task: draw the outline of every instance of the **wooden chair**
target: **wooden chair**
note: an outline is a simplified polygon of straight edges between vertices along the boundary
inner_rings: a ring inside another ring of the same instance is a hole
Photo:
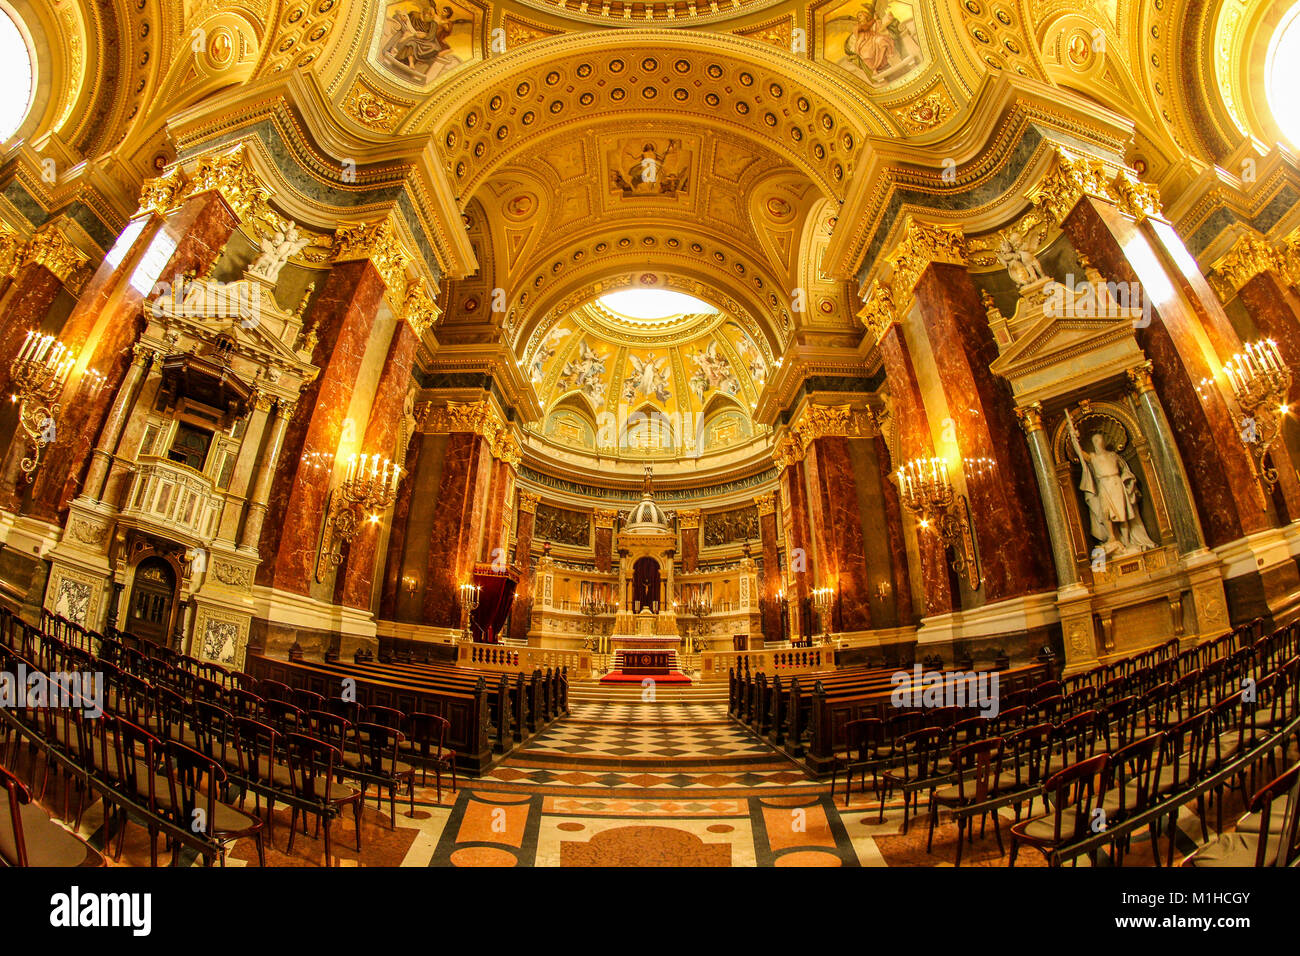
[[[437,715],[417,712],[408,715],[408,731],[406,744],[412,756],[418,751],[421,762],[421,785],[427,784],[427,769],[432,764],[435,774],[437,798],[441,803],[441,778],[443,770],[449,770],[452,776],[452,790],[458,789],[456,773],[456,756],[454,751],[447,749],[446,742],[451,723],[445,718]]]
[[[404,738],[403,732],[379,724],[362,723],[355,726],[356,754],[343,752],[343,775],[361,783],[361,799],[363,803],[368,787],[372,784],[376,786],[382,808],[382,790],[387,788],[390,798],[390,826],[395,827],[395,801],[397,789],[404,785],[407,789],[410,801],[410,814],[414,814],[414,768],[398,759],[398,750]]]
[[[955,783],[939,785],[931,790],[929,805],[930,822],[926,853],[931,851],[933,836],[941,806],[956,809],[983,803],[998,796],[1005,741],[1000,737],[977,740],[953,750],[950,756],[951,771],[956,777]],[[958,829],[955,866],[960,866],[964,836],[969,835],[973,843],[973,821],[967,814],[957,817]],[[992,810],[999,854],[1004,853],[997,810]],[[980,816],[982,837],[988,812],[982,812]]]
[[[29,789],[4,766],[0,765],[0,861],[9,866],[22,867],[83,867],[104,865],[104,857],[75,835],[54,823],[41,807],[33,801]]]
[[[1036,848],[1051,862],[1052,852],[1090,835],[1093,818],[1093,809],[1104,802],[1105,775],[1110,762],[1109,754],[1100,754],[1062,769],[1044,783],[1043,792],[1052,808],[1046,815],[1014,823],[1011,828],[1010,866],[1014,867],[1020,844],[1024,843]]]
[[[219,799],[227,780],[227,771],[209,756],[170,739],[166,744],[171,774],[169,780],[170,787],[165,807],[177,825],[202,834],[219,844],[221,866],[225,865],[226,846],[238,839],[251,836],[255,840],[260,867],[266,865],[261,820],[250,816]],[[173,847],[173,866],[178,862],[180,846],[179,841]]]
[[[235,721],[236,734],[235,747],[238,763],[237,777],[252,789],[255,800],[255,813],[260,815],[262,795],[267,797],[267,839],[274,847],[274,809],[277,792],[291,797],[295,792],[294,783],[281,735],[271,726],[249,718],[237,717]],[[247,792],[241,791],[238,804],[243,808]]]
[[[939,727],[924,727],[905,734],[896,741],[895,750],[900,762],[886,771],[883,776],[885,785],[880,794],[880,818],[883,822],[885,799],[895,783],[903,789],[904,799],[904,811],[903,832],[907,832],[910,808],[913,803],[919,801],[919,788],[927,781],[937,776],[942,748],[948,733]]]
[[[1232,833],[1221,834],[1219,839],[1200,848],[1183,861],[1182,865],[1196,868],[1294,866],[1300,859],[1300,762],[1260,789],[1251,800],[1246,814]],[[1275,805],[1280,801],[1285,801],[1279,810]]]
[[[846,743],[844,755],[834,754],[830,794],[833,799],[838,773],[842,767],[845,772],[845,807],[849,805],[852,777],[855,771],[861,771],[864,791],[866,771],[870,768],[873,778],[873,793],[879,793],[878,771],[882,748],[886,747],[886,724],[882,718],[863,718],[846,723],[844,729]]]
[[[299,800],[311,804],[311,809],[303,808],[305,833],[305,817],[309,812],[317,817],[318,827],[324,830],[325,866],[331,866],[331,821],[346,806],[351,805],[353,809],[357,852],[361,851],[361,791],[335,780],[342,769],[342,755],[338,748],[309,736],[291,732],[287,737],[287,749],[289,756],[289,767],[295,795]],[[300,809],[296,801],[292,810],[288,851],[292,851]]]
[[[1103,822],[1107,826],[1122,822],[1148,809],[1153,803],[1155,775],[1163,734],[1157,733],[1131,742],[1112,753],[1108,772],[1110,776],[1105,787],[1105,797],[1101,805],[1105,814]],[[1126,834],[1116,841],[1114,848],[1117,865],[1122,865],[1123,855],[1130,847],[1131,835]],[[1156,824],[1152,823],[1149,829],[1155,863],[1159,866],[1156,838]]]

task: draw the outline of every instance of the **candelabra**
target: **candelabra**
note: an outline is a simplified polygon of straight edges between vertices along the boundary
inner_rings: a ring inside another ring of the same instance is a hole
[[[821,629],[820,644],[829,644],[829,633],[830,629],[828,625],[834,603],[835,593],[834,589],[829,587],[823,587],[812,590],[810,597],[812,608],[817,615]]]
[[[32,445],[32,453],[21,460],[20,467],[26,480],[31,480],[40,463],[44,449],[55,440],[56,425],[61,406],[58,401],[78,356],[52,336],[29,331],[22,347],[11,365],[11,379],[14,389],[10,399],[19,405],[19,426]]]
[[[1279,439],[1285,414],[1290,410],[1287,399],[1293,378],[1292,371],[1285,363],[1274,341],[1269,339],[1247,343],[1243,352],[1233,356],[1224,366],[1224,372],[1241,413],[1238,420],[1240,438],[1250,451],[1257,475],[1270,493],[1277,480],[1277,469],[1265,462],[1269,449]]]
[[[617,605],[604,599],[593,596],[589,596],[582,599],[579,608],[581,613],[587,617],[587,637],[584,642],[584,648],[588,650],[597,650],[597,646],[600,642],[597,636],[597,618],[616,609]]]
[[[896,474],[903,505],[915,516],[923,529],[933,529],[952,551],[951,564],[956,573],[965,573],[972,590],[978,589],[980,581],[977,556],[967,497],[955,493],[948,471],[946,460],[941,458],[916,458],[907,462]]]
[[[707,642],[705,638],[707,618],[713,614],[713,606],[711,600],[701,594],[695,594],[683,605],[683,611],[686,615],[696,619],[696,634],[694,642],[694,648],[696,652],[701,652],[707,649]]]
[[[470,583],[462,583],[460,587],[460,599],[462,618],[462,631],[466,639],[473,639],[470,630],[470,623],[473,613],[479,605],[482,586]]]
[[[350,456],[344,479],[330,495],[317,568],[317,581],[323,581],[328,570],[335,568],[342,562],[342,544],[354,539],[365,519],[374,524],[379,523],[380,512],[393,503],[402,469],[381,455]]]

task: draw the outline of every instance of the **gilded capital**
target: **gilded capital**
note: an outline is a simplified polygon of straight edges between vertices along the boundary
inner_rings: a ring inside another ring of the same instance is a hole
[[[1143,182],[1129,169],[1120,169],[1114,173],[1108,165],[1093,157],[1074,156],[1057,146],[1050,171],[1030,194],[1031,201],[1046,212],[1059,226],[1082,198],[1088,196],[1106,201],[1140,221],[1150,216],[1162,216],[1159,194],[1155,186]]]
[[[698,509],[694,510],[684,510],[676,512],[680,523],[680,527],[684,530],[696,529],[700,526],[701,512]]]
[[[1130,388],[1135,394],[1140,395],[1154,390],[1151,374],[1153,365],[1149,360],[1137,366],[1126,370],[1126,374]]]
[[[879,341],[890,327],[899,320],[891,288],[874,279],[863,307],[858,316],[875,340]]]
[[[375,267],[389,292],[388,301],[396,311],[405,313],[407,302],[406,268],[410,259],[402,245],[390,217],[373,223],[350,223],[339,225],[334,236],[331,255],[333,262],[369,260]],[[418,294],[415,304],[419,303]]]
[[[1254,234],[1245,234],[1240,237],[1226,254],[1215,263],[1212,277],[1217,291],[1225,300],[1230,298],[1257,275],[1276,269],[1280,271],[1281,263],[1279,253],[1267,242]]]
[[[968,249],[966,240],[961,227],[931,223],[909,218],[906,224],[904,236],[888,258],[894,268],[891,280],[892,290],[896,298],[909,298],[919,278],[932,262],[965,266],[968,262]]]
[[[617,514],[617,510],[605,509],[596,509],[594,512],[594,522],[596,528],[605,528],[612,529],[614,525]]]
[[[755,496],[753,499],[760,517],[775,513],[775,507],[774,494],[769,492],[761,495]]]
[[[540,498],[538,494],[521,490],[518,494],[518,510],[522,513],[535,514]]]
[[[1043,427],[1043,410],[1040,402],[1034,402],[1026,406],[1017,407],[1015,411],[1021,426],[1025,433],[1029,434],[1035,431],[1041,431]]]
[[[246,147],[242,144],[229,152],[203,157],[176,198],[175,205],[205,192],[214,191],[219,193],[241,221],[252,218],[266,206],[270,192],[261,182],[251,167]]]
[[[87,263],[88,257],[75,247],[58,228],[49,225],[31,237],[26,250],[25,262],[41,264],[61,281],[66,284],[73,272]]]

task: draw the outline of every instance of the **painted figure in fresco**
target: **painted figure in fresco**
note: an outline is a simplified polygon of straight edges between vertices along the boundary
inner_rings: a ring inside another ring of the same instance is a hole
[[[579,344],[579,356],[567,362],[563,370],[562,387],[566,389],[578,388],[590,399],[595,407],[600,408],[605,402],[605,384],[602,380],[606,370],[606,356],[597,354],[585,341]]]
[[[838,65],[862,76],[875,85],[891,81],[909,72],[921,61],[921,50],[913,25],[908,3],[897,6],[902,13],[896,13],[893,0],[869,0],[852,15],[834,16],[826,22],[826,31],[838,40],[843,30],[842,53]],[[828,39],[827,58],[835,56]]]
[[[681,141],[670,139],[665,150],[660,153],[655,142],[643,142],[639,149],[624,149],[622,162],[634,159],[624,170],[611,169],[612,185],[627,195],[661,195],[674,196],[687,188],[687,178],[682,174],[686,159],[681,154]]]
[[[473,23],[470,18],[457,18],[451,6],[445,6],[440,10],[430,3],[425,10],[411,13],[399,10],[390,16],[390,24],[396,27],[396,34],[385,49],[386,54],[411,69],[431,77],[442,70],[460,64],[460,59],[452,52],[448,39],[457,25]]]
[[[705,351],[695,350],[690,357],[697,368],[689,381],[698,397],[702,399],[708,389],[718,389],[729,395],[737,395],[740,390],[740,384],[732,372],[729,360],[718,351],[717,341],[711,341]]]
[[[881,73],[891,65],[897,53],[895,37],[890,28],[898,29],[897,20],[887,8],[881,17],[873,10],[861,10],[857,15],[854,30],[845,43],[845,53],[852,57],[856,57],[864,70],[871,74]]]
[[[624,396],[625,401],[630,403],[639,395],[647,397],[654,396],[660,403],[667,402],[670,394],[666,364],[668,359],[664,357],[656,359],[652,351],[644,360],[632,355],[629,359],[634,371],[625,379]]]
[[[1146,531],[1138,509],[1139,488],[1136,478],[1122,457],[1107,447],[1105,437],[1099,432],[1091,435],[1092,452],[1083,451],[1078,432],[1067,410],[1067,423],[1072,443],[1083,467],[1079,485],[1090,513],[1091,532],[1107,555],[1131,553],[1157,547]]]

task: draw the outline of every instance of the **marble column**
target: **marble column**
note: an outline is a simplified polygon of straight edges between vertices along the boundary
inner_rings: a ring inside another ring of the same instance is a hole
[[[684,573],[694,573],[698,567],[700,543],[700,529],[701,515],[699,510],[685,510],[678,513],[682,552],[682,568]]]
[[[259,390],[254,395],[233,472],[226,493],[226,498],[218,526],[217,539],[233,543],[236,541],[250,488],[256,475],[262,442],[273,405],[273,398]]]
[[[909,568],[909,560],[904,536],[903,511],[890,467],[889,451],[883,435],[877,430],[872,440],[874,447],[884,507],[884,527],[889,551],[891,572],[891,583],[898,626],[905,626],[915,623]]]
[[[268,501],[268,512],[259,546],[261,560],[256,577],[259,585],[307,595],[313,579],[321,528],[330,491],[330,478],[316,473],[315,462],[332,462],[337,454],[345,420],[377,312],[385,292],[384,283],[372,260],[362,259],[335,263],[313,303],[310,319],[319,335],[312,361],[321,373],[301,391],[300,412],[287,430],[282,458]]]
[[[1058,586],[1069,587],[1079,583],[1074,553],[1070,538],[1066,508],[1056,476],[1049,440],[1043,427],[1041,403],[1035,402],[1027,406],[1018,408],[1017,413],[1026,437],[1045,514]]]
[[[258,459],[256,476],[239,540],[239,550],[252,551],[258,548],[269,505],[269,500],[289,425],[295,415],[296,405],[279,400],[276,404],[270,435],[264,451]]]
[[[424,586],[422,623],[448,628],[459,628],[461,615],[459,586],[470,581],[481,545],[486,501],[490,483],[493,458],[487,439],[474,432],[452,432],[447,439],[436,504],[434,508]]]
[[[823,435],[810,443],[805,456],[805,467],[809,484],[809,500],[818,502],[817,508],[810,506],[810,515],[821,513],[825,529],[823,541],[827,556],[825,568],[819,568],[819,579],[824,586],[833,586],[837,593],[833,629],[838,632],[867,630],[873,627],[869,594],[870,580],[858,493],[847,436]]]
[[[386,456],[395,461],[404,461],[404,450],[397,447],[418,339],[409,322],[403,321],[396,326],[391,339],[383,368],[370,409],[361,449],[364,454]],[[339,575],[341,582],[340,604],[363,610],[371,609],[374,573],[378,555],[376,543],[379,527],[367,522],[359,531],[348,550],[347,560]],[[407,473],[407,466],[403,464],[403,476]]]
[[[511,610],[511,637],[517,639],[526,637],[531,621],[531,609],[534,598],[534,574],[531,553],[534,535],[536,508],[540,497],[535,493],[520,491],[516,497],[517,507],[514,564],[519,573],[517,597]]]
[[[1192,261],[1184,247],[1180,256],[1169,254],[1170,243],[1182,241],[1164,234],[1158,239],[1112,204],[1084,195],[1064,218],[1061,226],[1076,250],[1086,255],[1109,281],[1138,282],[1153,319],[1147,326],[1136,328],[1137,341],[1152,363],[1151,377],[1172,426],[1171,432],[1187,471],[1207,545],[1212,548],[1273,526],[1275,510],[1265,496],[1224,395],[1218,387],[1197,388],[1203,380],[1214,380],[1217,372],[1210,360],[1211,349],[1224,358],[1238,350],[1217,320],[1221,305],[1212,322],[1203,321],[1208,311],[1188,304],[1199,299],[1204,278],[1190,277],[1175,263],[1180,257]]]
[[[920,274],[914,292],[939,377],[950,410],[958,448],[963,459],[992,463],[991,473],[984,477],[987,467],[975,471],[962,467],[979,555],[985,601],[989,603],[1054,588],[1055,582],[1049,564],[1051,551],[1033,470],[1016,421],[1010,392],[988,367],[998,353],[978,291],[968,271],[960,265],[934,261]]]
[[[1127,374],[1137,410],[1140,424],[1146,437],[1164,494],[1170,521],[1180,553],[1189,553],[1204,548],[1204,537],[1170,425],[1152,381],[1151,363],[1147,361],[1143,366],[1128,370]]]
[[[402,580],[411,508],[416,478],[422,456],[423,436],[417,432],[412,438],[408,448],[391,515],[391,526],[386,551],[378,617],[385,620],[396,620],[397,604],[399,588],[406,586]]]
[[[812,586],[810,576],[812,572],[805,484],[802,462],[798,460],[788,460],[781,469],[779,488],[786,550],[787,575],[790,585],[787,589],[787,598],[791,606],[790,623],[791,638],[800,638],[807,634],[810,624],[805,619],[805,609]]]
[[[754,501],[758,514],[763,571],[761,584],[762,608],[762,631],[766,641],[778,641],[784,638],[781,632],[781,611],[777,595],[784,590],[779,563],[779,549],[775,508],[775,497],[771,492],[754,497]]]
[[[478,559],[483,562],[503,567],[508,564],[509,528],[508,517],[512,508],[515,482],[514,466],[504,460],[495,457],[492,463],[487,508],[484,518],[482,544]]]
[[[890,387],[892,419],[899,434],[899,458],[904,462],[916,457],[929,458],[934,455],[929,424],[909,350],[898,325],[892,323],[881,335],[878,345]],[[951,612],[957,608],[948,569],[946,548],[941,538],[930,530],[917,527],[917,541],[920,578],[925,604],[922,617]],[[892,477],[884,484],[893,487]],[[901,465],[896,461],[895,470]]]
[[[131,347],[139,333],[144,300],[156,281],[167,281],[186,272],[204,273],[215,262],[237,225],[238,219],[220,193],[213,191],[195,195],[165,217],[151,213],[135,240],[130,226],[118,243],[125,248],[113,250],[88,283],[59,336],[66,346],[81,353],[86,366],[103,376],[102,388],[66,404],[55,441],[50,445],[33,487],[30,514],[53,523],[79,489],[105,417],[132,361]]]
[[[597,509],[594,513],[594,559],[596,570],[601,573],[609,573],[612,567],[613,528],[617,515],[617,511],[606,509]]]
[[[152,349],[138,345],[133,348],[133,360],[113,402],[90,463],[82,493],[94,501],[100,501],[107,476],[127,421],[135,406],[148,370],[156,356]]]

